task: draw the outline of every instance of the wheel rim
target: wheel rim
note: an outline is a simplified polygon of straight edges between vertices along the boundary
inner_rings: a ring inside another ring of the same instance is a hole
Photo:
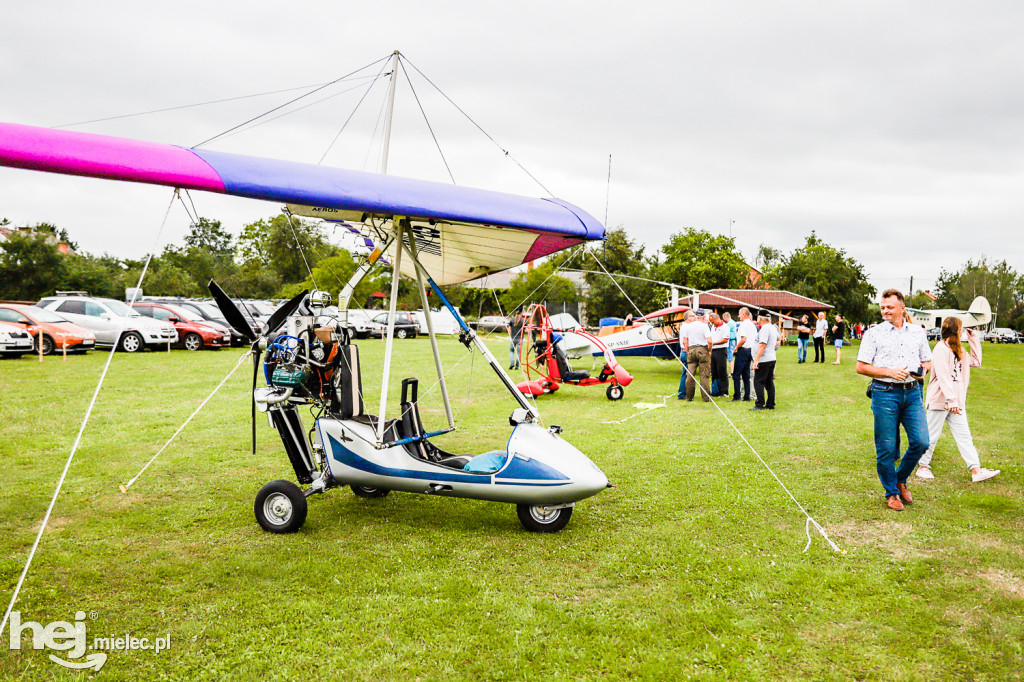
[[[294,508],[290,499],[282,493],[273,493],[266,498],[263,505],[263,509],[264,515],[268,522],[276,526],[286,525],[293,515]]]
[[[194,334],[190,334],[186,336],[184,344],[187,350],[198,350],[201,346],[201,340],[199,336]]]
[[[397,338],[403,339],[406,338],[407,332],[404,330],[398,330],[395,334]]]
[[[129,352],[134,352],[138,350],[141,344],[137,336],[133,334],[126,336],[123,343],[124,349]]]
[[[49,337],[44,336],[41,343],[42,351],[42,355],[49,355],[53,350],[53,343]]]
[[[549,524],[555,522],[561,514],[562,509],[551,509],[541,506],[530,506],[529,510],[531,518],[538,523],[543,524]]]

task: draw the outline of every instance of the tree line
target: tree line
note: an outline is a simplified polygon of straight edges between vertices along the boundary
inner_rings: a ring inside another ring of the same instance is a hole
[[[506,314],[527,302],[546,302],[553,310],[563,303],[584,303],[590,320],[656,310],[668,304],[665,282],[695,289],[739,289],[761,286],[788,291],[830,304],[852,323],[878,321],[876,293],[862,264],[812,231],[801,246],[787,254],[766,244],[759,247],[753,271],[731,238],[689,226],[673,233],[663,247],[651,253],[622,227],[608,230],[605,241],[560,252],[513,278],[510,288],[499,292],[456,285],[445,288],[447,297],[469,314]],[[334,243],[327,224],[280,214],[245,225],[236,238],[217,220],[199,217],[181,243],[169,245],[151,259],[142,288],[147,295],[206,297],[208,280],[215,279],[230,295],[241,298],[287,298],[304,289],[321,288],[336,296],[358,266],[360,258]],[[18,231],[0,243],[0,299],[36,300],[57,290],[84,290],[93,295],[119,298],[137,282],[146,259],[123,259],[108,254],[60,253],[56,245],[61,242],[77,249],[67,230],[42,222],[26,232]],[[967,308],[976,295],[987,296],[1001,326],[1024,327],[1024,278],[1005,262],[993,262],[982,256],[955,271],[941,270],[933,299],[918,290],[909,297],[908,306],[920,308]],[[363,280],[355,292],[353,306],[370,307],[376,292],[389,292],[390,272],[378,270]],[[402,280],[399,289],[398,307],[411,310],[421,306],[414,283]],[[584,293],[564,274],[572,270],[586,271]]]

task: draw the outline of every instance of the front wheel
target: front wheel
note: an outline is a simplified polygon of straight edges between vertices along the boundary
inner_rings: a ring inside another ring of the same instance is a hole
[[[186,334],[183,340],[184,349],[191,351],[196,351],[202,348],[203,344],[201,336],[191,331],[190,333]]]
[[[540,505],[517,504],[517,511],[518,518],[526,529],[532,532],[553,533],[559,531],[565,527],[569,521],[573,511],[573,507],[550,508]]]
[[[369,486],[356,485],[352,484],[351,487],[354,494],[363,498],[381,498],[387,496],[391,490]]]
[[[260,526],[266,531],[280,534],[297,532],[306,519],[308,508],[305,496],[300,488],[292,482],[284,480],[275,480],[264,485],[257,494],[254,505],[255,516]]]
[[[616,401],[621,399],[624,395],[624,390],[622,386],[616,384],[614,385],[610,385],[606,390],[606,395],[609,400]]]
[[[130,332],[123,335],[121,338],[119,346],[121,351],[132,353],[141,352],[145,346],[143,339],[137,332]]]
[[[43,334],[41,344],[38,336],[35,336],[34,343],[35,352],[44,355],[49,355],[54,351],[55,345],[53,339],[48,335]],[[42,346],[42,350],[40,352],[40,345]]]

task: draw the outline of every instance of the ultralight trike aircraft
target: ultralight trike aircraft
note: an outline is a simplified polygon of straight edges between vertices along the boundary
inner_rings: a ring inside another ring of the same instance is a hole
[[[519,359],[528,379],[520,383],[517,388],[526,395],[537,396],[554,392],[564,383],[579,386],[607,385],[606,395],[609,400],[620,400],[624,394],[624,387],[631,383],[633,378],[616,360],[614,355],[601,339],[578,327],[571,332],[554,328],[546,307],[540,304],[532,304],[525,313],[526,320],[522,332],[522,342],[519,346]],[[595,355],[600,354],[605,357],[605,364],[596,377],[587,370],[573,370],[567,360],[562,340],[563,334],[582,339],[596,349]]]
[[[514,503],[521,523],[530,531],[553,532],[565,527],[576,503],[608,487],[607,477],[592,461],[562,438],[560,426],[543,427],[539,414],[445,296],[439,286],[475,279],[605,235],[603,226],[583,210],[557,199],[535,199],[410,179],[89,134],[0,123],[0,165],[208,191],[286,203],[291,214],[360,224],[377,245],[339,295],[340,320],[332,324],[318,325],[318,310],[331,302],[320,292],[299,295],[280,308],[260,330],[255,330],[216,283],[209,285],[227,320],[251,341],[254,358],[253,407],[265,412],[280,435],[299,484],[280,479],[266,484],[255,497],[255,516],[263,528],[276,534],[297,531],[305,521],[308,496],[346,485],[362,497],[380,497],[392,490]],[[445,452],[433,440],[456,429],[430,314],[425,318],[448,425],[429,432],[420,420],[416,378],[402,381],[401,414],[389,420],[386,414],[398,283],[401,273],[415,280],[425,311],[428,287],[460,323],[462,344],[481,353],[517,404],[510,417],[511,432],[504,450],[472,455]],[[384,255],[393,268],[381,395],[376,415],[366,413],[357,345],[350,339],[344,322],[350,298],[357,284]],[[309,404],[319,411],[308,437],[297,408]],[[267,386],[256,388],[256,376],[261,365]]]

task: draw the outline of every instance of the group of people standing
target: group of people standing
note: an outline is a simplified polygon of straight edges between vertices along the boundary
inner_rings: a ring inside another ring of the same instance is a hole
[[[728,366],[732,364],[733,401],[750,401],[751,369],[754,374],[754,389],[756,400],[752,410],[770,410],[775,408],[775,377],[776,351],[782,340],[782,333],[767,313],[759,314],[757,324],[753,322],[749,309],[744,307],[739,310],[739,323],[733,322],[728,311],[721,316],[716,313],[703,311],[687,311],[679,330],[680,355],[685,364],[677,394],[678,399],[690,401],[694,399],[699,376],[702,399],[706,402],[713,397],[729,397],[729,381]]]
[[[825,312],[821,310],[818,314],[812,329],[808,315],[803,315],[797,326],[798,338],[798,363],[805,363],[807,358],[807,350],[813,337],[815,356],[813,363],[825,363],[825,342],[830,330]],[[830,329],[836,354],[835,365],[841,364],[841,354],[848,327],[841,314],[837,314],[835,322]]]

